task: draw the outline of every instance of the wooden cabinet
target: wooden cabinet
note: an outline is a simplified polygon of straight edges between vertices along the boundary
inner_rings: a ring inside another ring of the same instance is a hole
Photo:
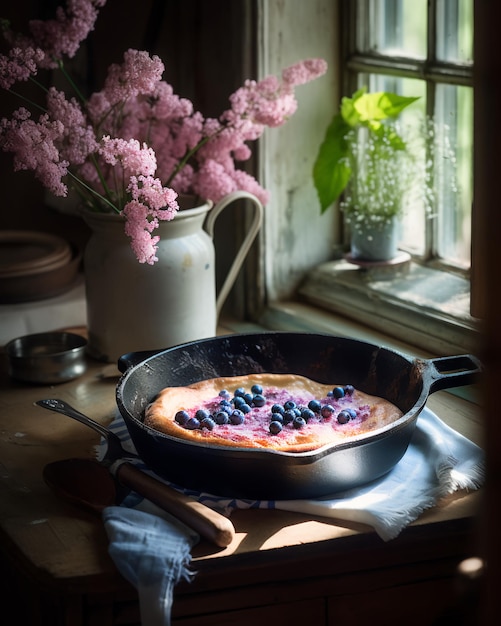
[[[358,626],[365,623],[384,626],[402,625],[417,626],[448,624],[439,620],[461,602],[456,571],[459,560],[472,555],[474,534],[472,520],[462,519],[436,524],[431,531],[427,526],[410,528],[391,544],[384,544],[371,533],[281,548],[261,553],[249,553],[242,558],[236,555],[226,557],[206,556],[194,560],[193,568],[199,571],[192,583],[180,583],[175,590],[172,625],[193,626],[255,626],[260,623],[278,626],[301,626],[305,624],[333,626]],[[12,576],[12,568],[7,576],[12,585],[7,598],[2,598],[2,607],[15,606],[18,615],[34,626],[83,626],[140,625],[139,607],[135,590],[118,576],[99,582],[97,577],[79,582],[74,572],[73,580],[42,582],[41,573],[32,578],[27,571]],[[294,525],[296,515],[288,514],[279,520]],[[242,516],[259,524],[259,516]],[[468,608],[475,612],[476,606],[470,603]]]

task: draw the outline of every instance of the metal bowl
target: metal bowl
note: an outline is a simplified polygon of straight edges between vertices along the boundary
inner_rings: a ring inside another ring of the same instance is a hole
[[[41,384],[47,384],[60,383],[71,380],[83,374],[86,370],[85,353],[87,342],[85,338],[77,334],[66,332],[47,332],[28,335],[14,339],[7,344],[5,348],[8,359],[9,373],[12,378],[26,382]]]

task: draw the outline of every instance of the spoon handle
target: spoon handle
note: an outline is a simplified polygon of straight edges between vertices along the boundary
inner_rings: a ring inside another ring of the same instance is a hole
[[[36,401],[35,404],[43,408],[60,413],[90,427],[107,439],[109,439],[110,431],[98,423],[74,408],[63,400],[55,398],[48,399],[44,399]]]
[[[230,520],[222,515],[190,497],[178,492],[164,483],[143,472],[128,462],[118,462],[115,471],[115,476],[121,484],[132,489],[141,495],[145,497],[164,510],[170,513],[202,536],[221,547],[226,547],[233,541],[235,530]]]

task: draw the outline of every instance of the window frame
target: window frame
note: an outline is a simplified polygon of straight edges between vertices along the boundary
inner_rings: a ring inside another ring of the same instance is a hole
[[[358,75],[364,73],[378,74],[403,78],[412,78],[426,81],[426,114],[432,117],[435,110],[437,86],[442,84],[474,88],[474,64],[444,61],[437,58],[437,43],[436,36],[438,17],[437,13],[439,0],[429,0],[427,14],[427,34],[426,55],[425,59],[384,55],[369,49],[370,35],[368,13],[368,6],[371,0],[355,0],[354,2],[343,0],[341,4],[341,13],[342,29],[340,35],[342,43],[342,82],[344,95],[351,95],[358,87]],[[412,255],[414,262],[429,264],[445,271],[458,272],[466,277],[470,276],[470,268],[461,268],[440,258],[437,249],[437,235],[435,221],[427,219],[425,226],[425,250],[423,255]],[[358,49],[358,39],[361,35],[366,51],[362,52]]]
[[[257,279],[262,289],[260,302],[246,298],[246,320],[274,330],[320,330],[340,334],[386,336],[386,343],[403,342],[429,354],[452,354],[460,352],[475,352],[476,338],[480,337],[480,322],[469,315],[470,279],[459,276],[460,296],[464,304],[459,318],[441,309],[429,309],[418,301],[411,302],[404,291],[395,299],[392,281],[377,274],[371,277],[357,271],[356,291],[346,289],[347,272],[343,266],[346,246],[343,240],[342,217],[337,206],[321,214],[311,174],[316,153],[345,88],[341,70],[343,50],[340,33],[346,32],[346,3],[342,0],[313,0],[307,3],[291,0],[284,4],[276,0],[258,0],[258,76],[279,73],[283,66],[309,56],[322,56],[329,61],[329,71],[325,77],[300,90],[298,111],[285,127],[264,135],[260,140],[257,176],[270,193],[271,199],[265,210],[265,222],[259,240],[260,274],[248,277],[250,284]],[[322,241],[323,248],[314,255],[304,244],[304,235],[310,240]],[[430,270],[441,280],[440,270],[431,266]],[[297,159],[297,145],[301,148],[301,158]],[[378,288],[383,282],[385,294]],[[377,290],[371,290],[371,280]]]

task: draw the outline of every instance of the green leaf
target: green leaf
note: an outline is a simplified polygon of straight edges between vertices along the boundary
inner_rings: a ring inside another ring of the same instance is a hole
[[[379,107],[385,112],[387,117],[396,117],[408,106],[419,99],[419,97],[407,97],[398,95],[393,93],[384,92],[380,94],[380,98]]]
[[[357,126],[360,122],[360,117],[359,113],[355,107],[355,101],[362,96],[366,92],[366,88],[364,88],[356,92],[355,92],[351,98],[345,97],[342,98],[340,108],[340,114],[343,119],[349,126],[353,128]]]
[[[366,123],[385,119],[398,116],[402,110],[418,99],[415,97],[406,97],[391,93],[385,92],[377,92],[369,94],[365,93],[354,101],[354,107],[358,114],[361,123]]]
[[[387,92],[368,93],[365,87],[354,93],[351,98],[342,97],[339,114],[335,115],[327,131],[323,142],[320,147],[313,169],[313,178],[323,213],[337,200],[346,187],[352,175],[352,171],[350,163],[350,147],[346,136],[351,130],[364,127],[383,145],[386,141],[392,150],[398,151],[406,148],[405,143],[395,130],[381,121],[396,117],[408,106],[420,98],[416,97],[406,97]]]
[[[360,116],[354,105],[354,100],[351,98],[343,97],[341,103],[340,110],[340,114],[343,120],[352,128],[357,126],[360,122]]]
[[[332,203],[336,201],[344,190],[351,176],[351,169],[348,162],[348,144],[345,138],[351,127],[346,123],[341,114],[336,114],[328,127],[324,140],[319,149],[318,155],[313,168],[313,179],[319,199],[322,213],[326,211]]]

